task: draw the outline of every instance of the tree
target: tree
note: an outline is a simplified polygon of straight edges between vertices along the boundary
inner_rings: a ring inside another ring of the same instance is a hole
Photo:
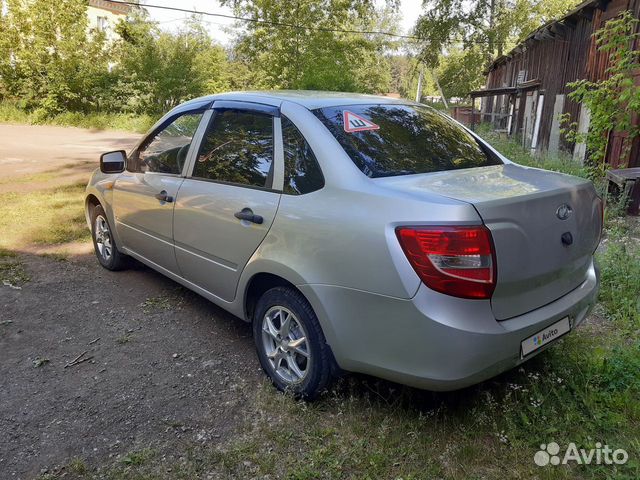
[[[415,33],[421,38],[422,50],[421,57],[426,63],[434,66],[438,64],[439,56],[452,46],[457,45],[467,48],[474,47],[478,48],[486,54],[488,60],[497,55],[501,55],[540,26],[564,14],[579,2],[578,0],[424,0],[425,13],[416,22]]]
[[[577,4],[579,0],[424,0],[425,13],[418,19],[415,28],[415,33],[420,39],[418,43],[419,59],[432,69],[443,63],[439,77],[446,93],[455,90],[455,96],[463,96],[480,85],[483,78],[483,71],[491,60],[507,52],[536,29],[548,22],[561,16]]]
[[[390,80],[390,66],[384,52],[390,45],[390,39],[381,35],[338,32],[334,30],[366,30],[393,29],[396,22],[394,14],[397,5],[393,3],[381,10],[377,10],[373,0],[344,0],[339,2],[328,0],[301,0],[289,2],[273,2],[269,0],[222,0],[222,5],[232,5],[236,15],[268,21],[272,24],[254,22],[246,25],[246,32],[239,36],[235,50],[238,59],[248,65],[256,74],[256,84],[261,87],[378,92],[387,91]]]
[[[415,99],[418,83],[421,68],[423,72],[422,93],[423,96],[435,96],[439,95],[430,70],[424,68],[414,56],[404,55],[394,55],[389,58],[391,66],[391,79],[390,92],[398,93],[401,97],[413,100]]]
[[[484,54],[480,48],[476,46],[464,50],[457,48],[450,49],[447,55],[441,58],[437,70],[437,74],[439,82],[446,98],[457,97],[464,98],[468,96],[469,92],[480,88],[484,83],[484,78],[483,71],[486,64],[486,59]]]
[[[93,108],[96,91],[103,81],[108,71],[109,54],[105,47],[104,35],[98,32],[87,32],[86,2],[82,0],[60,0],[56,2],[45,0],[6,0],[6,15],[1,17],[0,54],[0,82],[7,97],[19,98],[22,106],[28,109],[37,109],[45,116],[68,110],[86,111]]]
[[[144,12],[139,11],[127,20],[119,23],[117,31],[121,39],[115,46],[117,63],[113,73],[118,80],[107,96],[132,111],[158,114],[164,112],[183,101],[198,96],[225,90],[229,88],[227,54],[223,48],[213,42],[197,18],[190,19],[185,28],[174,34],[159,30],[156,24],[148,20]]]

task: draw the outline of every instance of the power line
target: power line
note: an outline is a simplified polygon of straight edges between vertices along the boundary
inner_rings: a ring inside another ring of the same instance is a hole
[[[131,1],[115,0],[104,0],[110,3],[128,5],[137,7],[154,8],[191,14],[224,18],[229,19],[252,23],[268,25],[278,27],[286,27],[301,30],[312,30],[337,33],[348,33],[368,35],[379,35],[420,41],[425,39],[422,37],[411,35],[405,35],[384,31],[372,30],[332,29],[333,28],[304,26],[282,22],[273,21],[254,18],[242,17],[232,15],[195,10],[192,10],[176,7],[148,4],[142,4]],[[480,41],[476,40],[467,42],[471,44],[483,45],[489,43],[488,41]],[[508,42],[501,42],[493,41],[494,45],[506,44]]]
[[[417,36],[397,34],[391,32],[371,30],[373,31],[360,30],[336,29],[321,27],[310,27],[297,25],[288,23],[265,20],[255,18],[241,17],[232,15],[179,8],[175,7],[159,5],[146,4],[117,0],[105,0],[111,3],[148,8],[153,8],[207,16],[218,17],[252,23],[268,25],[279,27],[287,27],[301,30],[305,29],[328,32],[339,33],[350,33],[367,35],[382,35],[392,37],[415,40],[422,40]]]

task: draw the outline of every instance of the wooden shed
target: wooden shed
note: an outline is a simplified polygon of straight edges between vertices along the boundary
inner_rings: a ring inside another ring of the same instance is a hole
[[[488,68],[486,88],[471,93],[472,99],[481,98],[481,121],[492,122],[495,128],[517,137],[524,147],[536,152],[544,151],[555,152],[561,150],[572,152],[576,159],[583,160],[585,156],[585,146],[570,144],[560,132],[559,114],[568,113],[573,121],[578,123],[580,132],[588,129],[590,119],[589,110],[570,100],[567,95],[570,91],[566,84],[579,79],[599,80],[605,78],[609,56],[597,51],[593,34],[609,20],[629,9],[636,18],[640,18],[640,0],[587,0],[562,18],[544,25],[534,32],[507,55],[497,58]],[[612,132],[609,139],[607,161],[612,165],[640,166],[640,139],[636,138],[625,156],[623,147],[627,132]],[[640,85],[640,71],[635,80]],[[640,122],[640,118],[636,115],[636,122]]]

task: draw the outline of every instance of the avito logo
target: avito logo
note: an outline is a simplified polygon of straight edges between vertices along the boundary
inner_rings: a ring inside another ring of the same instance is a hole
[[[604,464],[608,465],[615,464],[621,465],[626,463],[629,457],[628,453],[623,449],[614,449],[597,441],[594,449],[578,449],[575,443],[569,443],[563,456],[560,455],[560,447],[558,443],[554,442],[549,443],[540,445],[540,450],[534,454],[534,461],[538,466],[543,467],[550,464],[555,466],[561,464],[565,465],[571,462],[579,464]]]

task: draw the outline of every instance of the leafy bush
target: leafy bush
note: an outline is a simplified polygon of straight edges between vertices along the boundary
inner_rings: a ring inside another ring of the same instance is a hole
[[[111,129],[141,133],[147,132],[159,117],[145,114],[101,113],[93,113],[67,112],[52,116],[41,110],[36,110],[30,113],[18,107],[14,102],[0,102],[0,123],[41,124],[47,124],[94,129]]]
[[[63,124],[82,124],[80,117],[99,112],[158,115],[189,98],[230,89],[235,72],[231,72],[226,51],[211,39],[200,22],[193,20],[183,29],[175,33],[164,32],[148,19],[145,10],[134,9],[129,17],[115,26],[120,39],[108,42],[103,32],[87,31],[86,0],[33,1],[5,0],[5,10],[0,17],[0,99],[13,102],[15,106],[27,112],[29,122],[44,123],[56,118]],[[99,116],[90,120],[99,128],[109,127],[113,119]],[[25,118],[14,112],[0,112],[14,121]]]
[[[0,122],[9,123],[31,123],[30,119],[30,115],[24,110],[19,108],[15,103],[11,102],[0,102]]]
[[[141,133],[148,131],[151,126],[155,123],[158,117],[144,114],[137,115],[127,114],[121,114],[94,113],[85,115],[75,112],[68,112],[56,116],[49,120],[48,123],[64,126],[71,126],[94,129],[110,129],[136,132]]]

